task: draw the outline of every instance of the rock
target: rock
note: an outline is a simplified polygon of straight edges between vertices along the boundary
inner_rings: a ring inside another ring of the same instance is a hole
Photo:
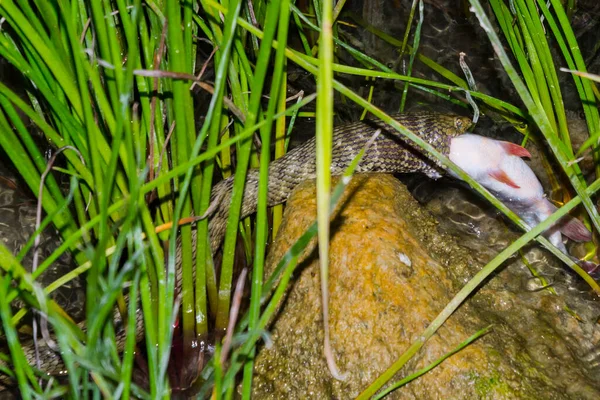
[[[291,289],[271,327],[273,348],[261,350],[256,358],[253,397],[259,399],[354,398],[394,362],[423,331],[471,276],[482,267],[450,236],[438,233],[435,220],[421,207],[395,178],[383,175],[356,176],[347,189],[342,208],[332,220],[329,280],[331,339],[338,367],[349,376],[343,383],[331,377],[324,358],[318,262],[313,245],[298,268]],[[494,323],[493,331],[425,375],[393,393],[389,398],[418,399],[534,398],[539,399],[600,398],[599,383],[589,381],[573,355],[572,343],[581,343],[581,339],[567,341],[553,330],[558,324],[572,335],[598,339],[598,328],[585,330],[564,309],[564,300],[543,290],[526,294],[537,299],[525,305],[501,284],[476,294],[452,316],[393,380],[399,379],[429,364],[452,349],[476,331]],[[282,226],[268,258],[267,275],[271,272],[283,254],[315,219],[315,183],[309,182],[299,186],[288,202]],[[513,331],[511,316],[515,314],[520,328]],[[502,281],[502,272],[490,281]]]

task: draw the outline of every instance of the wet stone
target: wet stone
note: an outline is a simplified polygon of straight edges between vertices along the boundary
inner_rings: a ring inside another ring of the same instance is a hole
[[[255,399],[354,398],[392,364],[410,346],[468,279],[483,267],[471,251],[461,246],[455,236],[442,231],[430,212],[416,202],[403,185],[393,177],[383,175],[357,176],[348,187],[341,208],[332,220],[329,283],[331,340],[338,368],[349,375],[344,382],[336,381],[328,371],[323,353],[323,340],[318,263],[314,243],[299,265],[287,296],[271,326],[273,345],[270,349],[263,348],[257,356],[253,389]],[[556,296],[547,290],[527,291],[524,283],[530,271],[516,262],[506,267],[493,277],[452,316],[393,380],[397,380],[429,364],[452,349],[478,330],[493,324],[492,332],[449,359],[427,374],[393,393],[390,398],[413,399],[600,399],[596,349],[600,339],[600,330],[596,323],[598,303],[588,298],[584,303],[571,302],[580,292],[563,287]],[[315,183],[308,182],[299,186],[288,202],[283,223],[269,256],[267,274],[271,272],[279,259],[315,219]]]

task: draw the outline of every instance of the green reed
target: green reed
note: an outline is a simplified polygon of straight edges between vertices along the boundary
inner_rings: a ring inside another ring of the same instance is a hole
[[[8,28],[0,31],[0,55],[21,72],[24,90],[19,92],[0,82],[0,144],[33,194],[42,185],[41,203],[46,214],[41,226],[55,225],[64,243],[28,274],[20,263],[33,244],[33,237],[16,257],[0,245],[1,295],[7,300],[0,309],[4,334],[8,338],[10,366],[0,365],[0,370],[13,374],[24,399],[47,395],[77,398],[89,396],[154,398],[170,396],[167,375],[176,310],[181,309],[184,347],[189,350],[195,340],[204,340],[211,329],[223,331],[229,322],[236,239],[240,232],[253,267],[249,313],[237,325],[242,344],[231,351],[227,365],[215,356],[202,373],[199,385],[217,398],[231,398],[242,370],[242,398],[251,398],[253,359],[260,339],[286,289],[298,258],[313,236],[319,235],[323,288],[327,287],[328,222],[331,208],[341,194],[342,184],[330,195],[329,165],[335,92],[382,119],[458,174],[526,231],[522,222],[484,189],[456,169],[449,160],[335,78],[343,74],[402,81],[443,98],[468,91],[473,98],[511,120],[528,119],[539,126],[578,195],[549,219],[506,249],[469,282],[402,357],[363,394],[370,395],[399,370],[479,284],[511,254],[535,238],[572,267],[572,263],[538,234],[582,201],[595,225],[599,224],[589,199],[600,184],[586,186],[576,165],[568,164],[573,157],[558,80],[539,17],[541,12],[570,69],[586,70],[560,1],[552,0],[550,11],[543,1],[517,0],[517,25],[505,1],[489,0],[520,70],[512,68],[497,36],[489,36],[527,109],[523,109],[480,92],[470,91],[465,81],[418,53],[418,37],[409,49],[412,61],[419,60],[451,83],[425,80],[399,74],[345,42],[335,25],[343,15],[344,2],[312,1],[313,20],[288,1],[275,2],[255,1],[250,9],[238,1],[199,0],[190,2],[125,0],[86,2],[74,0],[0,1],[0,14]],[[284,257],[272,277],[264,278],[265,246],[268,240],[267,185],[273,122],[278,120],[277,157],[283,154],[282,122],[314,99],[314,94],[286,108],[284,83],[289,62],[313,74],[317,84],[318,220]],[[18,296],[31,308],[41,309],[55,330],[62,357],[69,371],[66,386],[58,382],[38,384],[35,370],[24,357],[15,328],[28,310],[11,311],[6,305]],[[215,168],[231,175],[231,153],[235,154],[234,189],[219,276],[208,243],[208,221],[196,222],[197,239],[194,250],[190,225],[155,232],[158,226],[191,215],[202,215],[209,206]],[[86,274],[86,331],[73,324],[47,295],[81,274]],[[193,78],[207,60],[197,60],[198,37],[206,38],[213,49],[211,98],[199,127],[192,93],[205,78]],[[54,171],[71,176],[71,190],[66,195],[53,174],[40,181],[47,162],[34,140],[35,130],[23,122],[22,115],[56,148],[71,146],[80,152],[64,151]],[[149,393],[133,383],[135,313],[143,312]],[[260,166],[258,213],[256,219],[240,220],[240,208],[248,167]],[[595,146],[599,120],[591,82],[573,76],[592,135],[585,146]],[[43,289],[36,280],[66,251],[73,255],[77,267]],[[118,348],[111,318],[126,285],[131,302],[121,309],[127,329],[124,348]],[[182,302],[175,301],[176,234],[181,238]],[[334,63],[334,44],[354,57],[363,67]],[[299,35],[302,52],[288,46],[291,34]],[[489,24],[477,0],[472,1],[479,19]],[[257,133],[262,145],[259,151],[252,143]],[[409,33],[393,45],[404,47]],[[330,362],[331,370],[339,377],[335,364]]]
[[[535,1],[516,1],[519,25],[513,24],[514,17],[506,4],[492,0],[490,2],[520,67],[518,71],[514,68],[481,5],[478,0],[470,0],[473,10],[490,40],[496,53],[527,108],[527,115],[538,127],[559,163],[569,177],[577,196],[562,207],[544,222],[529,231],[494,258],[474,277],[469,281],[422,334],[398,360],[360,395],[360,399],[369,398],[400,370],[475,289],[509,257],[579,204],[584,204],[594,225],[598,227],[597,211],[588,197],[600,189],[600,179],[588,187],[582,177],[577,165],[570,162],[574,159],[567,127],[565,114],[555,68],[540,20]],[[571,65],[574,59],[582,60],[574,35],[568,23],[562,5],[558,2],[552,2],[556,17],[564,23],[559,30],[543,1],[538,1],[537,5],[544,13],[567,62]],[[590,137],[596,137],[597,124],[593,126],[593,121],[597,121],[597,107],[589,104],[595,104],[590,82],[582,80],[575,82],[582,101],[588,123]],[[592,278],[539,235],[536,239],[577,272],[596,292],[600,292],[598,285]],[[524,230],[529,229],[502,205],[492,201],[494,205],[506,214]],[[564,41],[562,34],[571,45],[570,51],[563,45]],[[585,73],[585,65],[579,63],[578,67]],[[524,42],[527,46],[528,54],[523,51]],[[480,191],[472,182],[468,182],[472,187]],[[516,32],[514,26],[520,26],[520,31]],[[520,74],[525,78],[525,85]]]

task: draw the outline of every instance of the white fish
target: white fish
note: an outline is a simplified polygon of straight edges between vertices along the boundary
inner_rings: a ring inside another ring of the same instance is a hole
[[[557,209],[544,195],[542,187],[534,172],[520,157],[530,157],[529,151],[519,145],[470,134],[466,134],[452,139],[449,158],[475,180],[492,192],[531,227],[535,227],[550,216]],[[544,233],[553,244],[564,253],[569,255],[563,242],[562,234],[575,241],[583,242],[592,240],[592,235],[582,222],[570,216],[565,216]],[[581,266],[588,270],[595,268],[595,264],[587,262],[580,262]]]
[[[449,158],[460,167],[469,175],[478,182],[490,190],[499,189],[498,182],[503,183],[512,188],[519,189],[518,185],[511,181],[504,171],[500,168],[500,164],[506,157],[530,157],[530,153],[524,148],[516,144],[490,139],[482,136],[470,134],[464,134],[451,140],[451,144]]]

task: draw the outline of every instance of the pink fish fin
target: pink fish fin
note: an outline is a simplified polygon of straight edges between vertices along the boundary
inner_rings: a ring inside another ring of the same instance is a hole
[[[561,232],[570,239],[579,242],[588,242],[592,240],[592,234],[582,222],[575,218],[570,216],[566,216],[561,220],[559,224]]]
[[[498,181],[516,189],[520,189],[520,186],[519,186],[507,175],[505,171],[499,169],[489,173],[489,176]]]
[[[503,148],[506,152],[507,154],[516,156],[521,157],[526,157],[531,158],[531,155],[529,151],[523,147],[519,145],[510,142],[502,141],[501,144]]]
[[[600,264],[597,264],[591,261],[577,259],[576,257],[569,255],[569,259],[570,258],[583,269],[583,270],[596,279],[598,279],[598,275]]]

